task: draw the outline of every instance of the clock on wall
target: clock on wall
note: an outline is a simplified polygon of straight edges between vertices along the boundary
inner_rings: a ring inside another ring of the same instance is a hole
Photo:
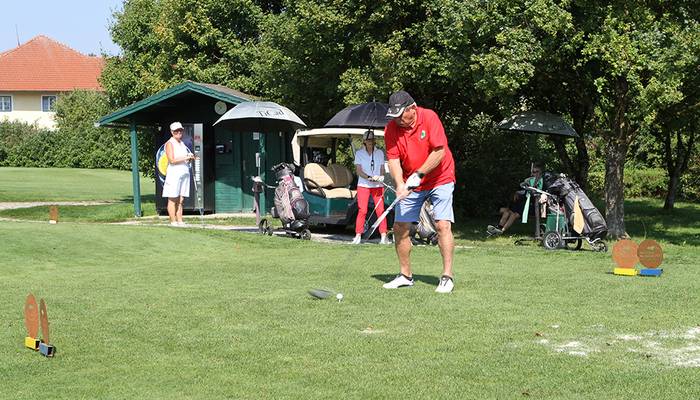
[[[223,101],[219,101],[215,103],[214,108],[214,109],[217,114],[222,115],[227,111],[227,105]]]

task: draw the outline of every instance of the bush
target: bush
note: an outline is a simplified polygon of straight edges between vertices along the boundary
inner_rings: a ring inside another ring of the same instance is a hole
[[[127,170],[131,169],[131,158],[130,135],[126,129],[95,128],[94,124],[100,117],[110,112],[106,95],[99,92],[77,90],[59,97],[56,106],[56,117],[58,129],[54,131],[39,130],[35,126],[19,122],[0,122],[0,166],[34,167],[98,168]],[[139,168],[144,175],[152,177],[154,173],[152,165],[153,141],[150,136],[141,134],[138,138],[138,144],[140,157]]]
[[[662,198],[666,195],[668,180],[667,175],[665,170],[660,168],[635,168],[625,167],[624,183],[625,187],[624,194],[626,198],[636,198],[641,197],[658,198]],[[602,197],[604,196],[604,190],[605,174],[604,170],[597,169],[590,172],[589,177],[589,183],[590,191],[596,195]]]

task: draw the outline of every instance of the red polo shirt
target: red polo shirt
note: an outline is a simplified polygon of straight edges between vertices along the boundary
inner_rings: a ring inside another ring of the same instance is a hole
[[[454,161],[448,146],[447,140],[443,126],[439,118],[435,112],[429,109],[417,107],[417,119],[412,129],[399,127],[393,119],[386,125],[384,136],[387,158],[400,160],[403,172],[404,181],[414,172],[423,165],[432,151],[439,147],[444,148],[445,152],[442,162],[422,179],[422,184],[416,190],[428,190],[440,185],[456,181]]]

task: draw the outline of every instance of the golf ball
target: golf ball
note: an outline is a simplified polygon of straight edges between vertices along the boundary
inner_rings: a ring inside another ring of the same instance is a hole
[[[337,293],[336,298],[339,300],[337,301],[341,301],[343,298],[344,297],[342,293]]]

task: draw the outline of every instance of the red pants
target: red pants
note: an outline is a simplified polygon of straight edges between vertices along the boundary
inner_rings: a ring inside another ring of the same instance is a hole
[[[364,233],[364,227],[365,221],[368,211],[368,200],[371,193],[376,209],[375,213],[377,217],[384,212],[383,195],[384,187],[370,188],[358,186],[356,196],[358,208],[358,213],[356,221],[356,228],[355,230],[356,234],[360,234]],[[383,219],[378,228],[380,233],[387,233],[387,226],[386,219]]]

